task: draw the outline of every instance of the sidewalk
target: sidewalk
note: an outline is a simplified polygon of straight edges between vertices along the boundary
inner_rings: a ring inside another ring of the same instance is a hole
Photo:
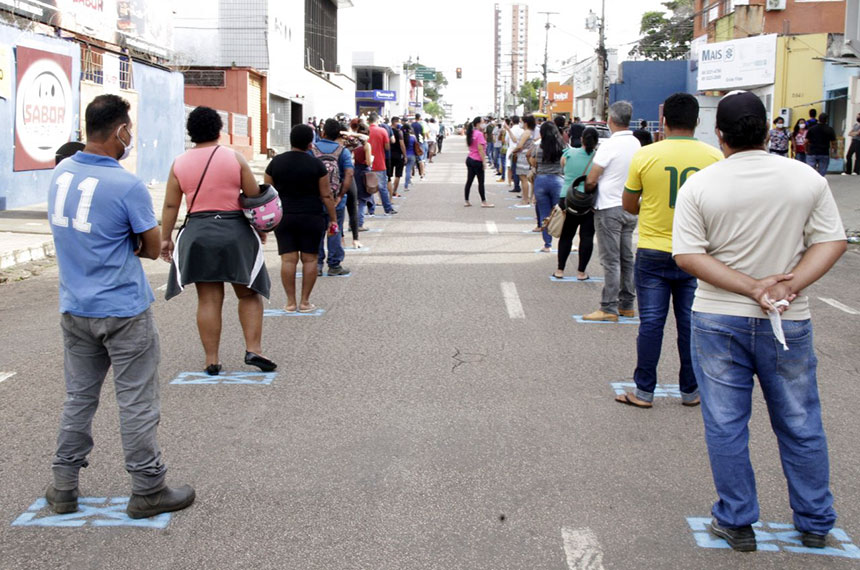
[[[0,211],[0,270],[5,270],[17,265],[54,256],[54,245],[48,220],[47,204],[43,203],[22,208]],[[161,212],[165,191],[165,183],[148,186],[152,197],[156,217],[161,224]],[[184,204],[180,209],[179,224],[184,216]]]

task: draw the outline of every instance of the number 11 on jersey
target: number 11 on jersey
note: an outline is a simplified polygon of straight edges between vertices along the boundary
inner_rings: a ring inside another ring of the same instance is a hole
[[[84,233],[91,233],[91,224],[87,221],[94,193],[99,182],[97,178],[89,177],[81,182],[77,188],[82,194],[72,223],[73,228]],[[65,215],[65,205],[74,175],[69,172],[65,172],[56,179],[57,189],[50,222],[57,227],[68,227],[69,220]]]

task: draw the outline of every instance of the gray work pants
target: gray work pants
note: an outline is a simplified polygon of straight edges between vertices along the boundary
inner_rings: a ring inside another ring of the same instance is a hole
[[[601,302],[601,311],[617,315],[619,310],[633,310],[635,295],[634,272],[634,254],[632,240],[632,234],[636,227],[637,217],[625,211],[621,206],[594,211],[594,218],[599,248],[600,261],[604,271],[604,283]]]
[[[99,403],[100,392],[109,367],[113,366],[116,398],[119,409],[121,435],[127,470],[132,478],[132,493],[144,495],[164,489],[166,471],[156,439],[156,432],[160,417],[158,370],[160,355],[159,337],[150,308],[134,317],[124,318],[91,318],[62,314],[61,320],[64,342],[64,366],[67,397],[63,407],[56,454],[52,464],[55,489],[70,490],[77,487],[80,468],[88,466],[87,457],[93,446],[92,421]]]

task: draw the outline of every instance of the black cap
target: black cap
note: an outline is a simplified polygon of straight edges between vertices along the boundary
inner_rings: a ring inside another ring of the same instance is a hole
[[[764,105],[756,95],[748,91],[734,91],[729,93],[721,99],[718,105],[716,117],[717,127],[722,131],[729,130],[740,120],[747,117],[757,117],[767,124],[767,113]]]

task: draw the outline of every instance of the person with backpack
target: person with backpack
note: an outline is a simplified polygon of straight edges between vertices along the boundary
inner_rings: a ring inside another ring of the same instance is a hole
[[[409,124],[404,124],[402,128],[403,140],[406,152],[405,157],[406,161],[405,172],[405,181],[404,190],[409,191],[412,179],[412,174],[417,160],[416,149],[418,142]]]
[[[345,218],[346,200],[346,192],[351,187],[354,176],[354,168],[350,152],[340,140],[341,124],[337,120],[329,118],[324,122],[322,138],[313,143],[310,152],[314,156],[322,162],[328,173],[332,197],[336,205],[335,209],[337,217],[336,221],[339,228],[343,228]],[[328,276],[348,275],[350,271],[341,265],[345,255],[343,247],[341,232],[335,235],[323,236],[320,242],[317,264],[317,275],[322,277],[326,256],[326,241],[328,246]]]
[[[566,193],[577,181],[588,174],[599,138],[597,130],[592,127],[587,127],[580,136],[580,147],[568,147],[564,152],[561,159],[565,191],[558,204],[565,212],[565,219],[558,245],[558,268],[552,277],[563,280],[565,267],[572,249],[572,242],[578,230],[580,238],[578,253],[577,279],[582,281],[590,278],[586,270],[593,253],[595,228],[594,223],[594,213],[592,207],[577,209],[566,204]],[[581,180],[577,186],[582,187],[585,180]]]

